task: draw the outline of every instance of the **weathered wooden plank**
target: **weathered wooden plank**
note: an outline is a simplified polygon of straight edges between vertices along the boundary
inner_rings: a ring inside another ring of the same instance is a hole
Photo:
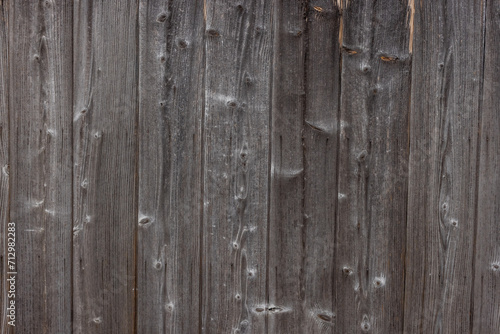
[[[16,289],[16,333],[67,333],[71,331],[71,247],[72,233],[71,218],[72,198],[71,194],[72,162],[71,158],[72,86],[72,3],[63,1],[42,1],[38,2],[8,1],[9,62],[10,70],[9,88],[10,174],[11,193],[10,202],[10,220],[16,223],[17,284]]]
[[[396,0],[377,2],[367,1],[348,1],[343,3],[341,100],[339,158],[338,223],[336,237],[335,294],[338,313],[336,329],[341,333],[367,332],[382,333],[402,332],[404,280],[404,248],[406,209],[408,146],[408,120],[410,96],[410,72],[408,12],[407,3]]]
[[[412,79],[412,98],[410,124],[410,141],[409,188],[407,232],[405,313],[404,330],[409,333],[465,333],[471,330],[471,316],[470,312],[473,270],[473,259],[477,177],[478,112],[481,74],[483,58],[483,11],[481,1],[442,1],[415,2]]]
[[[139,11],[139,188],[137,299],[137,333],[199,333],[200,281],[201,172],[201,134],[204,99],[204,21],[203,1],[141,1]]]
[[[237,3],[225,1],[206,1],[206,57],[204,139],[203,239],[202,260],[203,270],[202,281],[202,333],[265,333],[266,297],[267,218],[268,214],[270,77],[272,54],[271,2],[263,0]]]
[[[0,249],[0,313],[3,317],[0,321],[0,332],[5,333],[13,333],[13,328],[8,326],[7,322],[10,320],[7,316],[8,298],[8,293],[9,285],[6,281],[8,277],[6,273],[12,271],[8,269],[7,243],[8,239],[9,205],[9,112],[8,108],[9,88],[8,84],[9,76],[8,51],[8,6],[4,3],[0,3],[0,169]]]
[[[479,157],[476,161],[479,165],[478,174],[478,188],[476,228],[476,233],[474,239],[475,255],[473,261],[473,290],[471,309],[471,333],[494,333],[499,331],[500,325],[500,226],[499,222],[500,212],[500,114],[498,110],[500,103],[500,79],[498,75],[500,71],[500,59],[498,55],[500,42],[500,30],[498,14],[500,10],[500,3],[493,1],[484,1],[483,13],[485,13],[483,36],[485,40],[484,69],[478,78],[482,96],[479,110],[480,120],[478,151]],[[479,53],[476,57],[481,58]]]
[[[83,0],[75,2],[74,19],[74,113],[73,117],[74,159],[74,239],[73,261],[74,285],[73,303],[74,321],[74,333],[133,333],[135,329],[135,244],[137,221],[136,193],[137,137],[137,27],[138,3],[134,1],[92,1]]]
[[[304,185],[303,175],[304,169],[304,157],[302,133],[304,121],[305,97],[305,36],[306,23],[305,18],[308,8],[306,1],[278,1],[274,9],[274,48],[272,93],[271,182],[269,230],[268,289],[268,333],[300,333],[306,317],[303,307],[305,296],[305,285],[304,256],[305,252]]]
[[[303,130],[304,164],[304,203],[303,239],[305,243],[303,268],[305,277],[303,281],[305,322],[301,324],[300,333],[333,333],[335,326],[335,319],[334,290],[336,283],[334,279],[335,237],[335,229],[337,193],[338,115],[340,104],[340,60],[339,39],[341,11],[337,4],[329,0],[314,0],[309,3],[307,11],[307,23],[305,33],[307,44],[305,59],[305,105]]]

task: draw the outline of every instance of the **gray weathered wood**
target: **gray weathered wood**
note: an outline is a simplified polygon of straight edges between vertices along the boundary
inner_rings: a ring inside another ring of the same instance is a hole
[[[268,284],[269,294],[268,311],[269,333],[300,333],[306,316],[303,309],[305,273],[304,268],[305,242],[303,181],[304,163],[304,155],[302,133],[304,121],[305,95],[305,35],[306,23],[304,17],[308,11],[307,3],[300,1],[277,1],[274,10],[274,47],[272,96],[271,181],[269,233]]]
[[[417,333],[494,333],[500,327],[500,116],[499,4],[490,0],[383,0],[177,0],[35,0],[0,0],[0,277],[2,333]],[[17,328],[6,326],[7,222],[17,223]]]
[[[203,197],[204,209],[203,213],[202,286],[202,333],[254,333],[265,332],[266,299],[266,277],[269,153],[269,138],[270,76],[272,53],[271,1],[260,0],[256,1],[236,3],[232,1],[206,1],[206,54],[203,176],[204,180]]]
[[[138,148],[137,141],[137,28],[138,2],[125,0],[101,1],[80,0],[74,4],[74,85],[73,134],[74,175],[73,186],[74,199],[73,300],[73,332],[78,333],[135,333],[135,295],[136,265],[135,256],[136,248],[137,208],[136,169]]]
[[[8,13],[9,57],[9,120],[10,146],[9,150],[10,170],[10,221],[16,223],[17,288],[16,292],[16,333],[67,333],[71,331],[71,240],[72,236],[71,217],[71,188],[72,168],[71,164],[72,80],[72,3],[59,1],[28,2],[10,1],[5,9]]]
[[[404,289],[404,265],[403,258],[405,230],[408,147],[408,119],[410,95],[408,7],[406,3],[399,1],[372,2],[368,1],[344,1],[343,8],[342,65],[339,163],[338,217],[336,240],[337,255],[335,268],[336,278],[335,290],[338,313],[337,328],[341,333],[354,332],[393,333],[402,332],[403,311],[402,304]]]
[[[466,333],[471,331],[471,301],[473,277],[474,232],[476,223],[477,161],[478,130],[480,99],[480,86],[483,58],[483,10],[481,1],[450,1],[443,0],[415,3],[412,79],[412,96],[410,126],[410,151],[405,294],[405,333]]]
[[[479,157],[475,162],[480,164],[477,173],[477,180],[478,193],[476,208],[474,244],[475,250],[473,261],[473,291],[471,303],[471,333],[497,333],[500,328],[500,226],[499,222],[500,212],[500,114],[499,110],[500,102],[500,57],[498,56],[500,43],[500,30],[498,14],[500,7],[500,3],[493,1],[484,2],[481,12],[485,15],[483,35],[485,48],[484,68],[480,75],[475,77],[480,85],[481,98],[479,111],[480,123],[478,150]]]
[[[7,7],[6,3],[0,3],[0,237],[0,313],[2,317],[0,320],[0,333],[12,333],[13,329],[8,327],[6,315],[8,303],[8,293],[9,285],[6,281],[7,277],[6,273],[12,271],[8,269],[8,262],[6,249],[8,238],[7,224],[9,221],[9,121],[9,108],[8,110],[9,88],[8,84],[9,76],[8,49],[8,41],[7,24],[8,20]]]
[[[337,198],[337,164],[339,125],[338,115],[340,103],[340,59],[339,40],[341,11],[337,4],[329,0],[316,0],[310,2],[307,11],[307,25],[304,33],[307,40],[305,55],[305,102],[303,132],[304,162],[303,207],[304,213],[303,240],[305,244],[303,264],[304,278],[303,282],[305,322],[300,325],[299,333],[333,333],[336,327],[335,317],[338,306],[334,304],[334,290],[335,284],[334,275],[336,210]]]
[[[204,20],[203,1],[141,1],[139,11],[139,195],[137,279],[137,333],[198,333],[200,326],[199,318],[200,298],[200,265],[201,183],[201,142],[202,114],[204,103]]]

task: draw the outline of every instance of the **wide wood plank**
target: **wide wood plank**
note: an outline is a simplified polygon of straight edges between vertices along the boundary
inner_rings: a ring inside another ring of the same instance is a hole
[[[303,239],[305,243],[303,268],[305,275],[303,283],[305,322],[301,324],[301,333],[333,333],[335,328],[336,312],[337,307],[334,303],[335,279],[334,281],[335,236],[337,193],[337,177],[338,131],[340,99],[340,61],[339,38],[341,18],[341,11],[337,4],[329,0],[316,0],[310,2],[307,11],[307,23],[305,32],[307,43],[305,50],[305,99],[304,122],[302,131],[304,152],[304,182],[303,186],[304,234]]]
[[[139,9],[139,210],[137,289],[137,333],[198,333],[200,326],[199,316],[200,300],[200,271],[201,181],[201,134],[204,99],[204,23],[203,1],[141,1]]]
[[[203,269],[202,278],[202,333],[264,333],[267,310],[266,299],[267,228],[269,179],[269,122],[272,33],[272,2],[264,0],[237,3],[228,0],[220,1],[207,0],[205,5],[206,19],[206,50],[203,183],[203,245],[201,257]]]
[[[9,104],[10,146],[9,150],[10,170],[10,221],[16,223],[17,282],[16,287],[16,333],[71,333],[71,256],[72,226],[71,222],[72,202],[72,144],[72,29],[73,3],[64,1],[23,2],[19,1],[8,1],[9,50]]]
[[[473,276],[474,233],[476,222],[476,212],[479,105],[483,54],[483,10],[481,1],[440,1],[415,2],[412,79],[412,98],[410,124],[410,147],[406,274],[405,313],[404,330],[408,333],[466,333],[471,331],[471,297],[473,289]]]
[[[475,253],[473,260],[473,289],[474,289],[471,302],[471,333],[498,333],[500,326],[500,226],[498,218],[500,214],[500,113],[498,109],[500,102],[500,57],[498,56],[500,43],[500,30],[498,13],[500,9],[500,3],[492,1],[484,2],[483,10],[485,21],[483,36],[485,40],[484,70],[478,78],[482,93],[479,113],[481,121],[480,125],[478,149],[479,158],[475,162],[479,163],[478,176],[478,184],[476,230],[474,239]]]
[[[135,296],[137,205],[136,172],[138,146],[137,141],[137,26],[138,2],[122,0],[104,1],[81,0],[75,3],[74,14],[74,101],[73,118],[74,192],[73,269],[74,280],[73,309],[74,333],[135,333]]]
[[[395,0],[381,2],[367,1],[347,1],[343,3],[341,101],[339,154],[338,215],[336,238],[335,291],[338,314],[336,330],[340,333],[370,332],[377,333],[397,333],[402,331],[404,280],[404,257],[407,183],[408,141],[408,121],[410,94],[409,16],[407,3]]]
[[[303,306],[305,295],[304,284],[305,280],[304,261],[305,248],[304,185],[304,157],[302,133],[304,122],[305,96],[305,34],[306,24],[305,17],[308,11],[307,3],[302,1],[278,1],[274,9],[274,47],[272,95],[271,180],[269,232],[268,295],[268,333],[301,333],[306,316]]]

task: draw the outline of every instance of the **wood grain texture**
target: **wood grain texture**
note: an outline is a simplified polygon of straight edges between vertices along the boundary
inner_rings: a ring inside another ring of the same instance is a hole
[[[308,3],[305,36],[307,40],[305,55],[305,93],[304,124],[302,125],[304,170],[303,177],[303,205],[304,215],[303,240],[305,244],[303,265],[304,277],[303,283],[304,295],[304,318],[305,322],[301,324],[300,333],[333,333],[336,327],[336,312],[338,308],[334,300],[335,281],[334,276],[336,210],[337,198],[337,166],[340,95],[340,53],[338,40],[340,31],[341,13],[340,9],[334,2],[326,0],[315,0]]]
[[[9,108],[9,74],[8,51],[9,38],[7,29],[8,23],[8,13],[7,4],[0,2],[0,169],[0,237],[0,312],[1,316],[0,325],[0,333],[12,333],[13,329],[8,327],[7,323],[9,319],[7,318],[8,296],[9,285],[6,281],[8,277],[6,273],[12,271],[8,269],[8,260],[6,251],[8,244],[7,240],[8,232],[9,212]]]
[[[481,1],[443,1],[424,2],[415,6],[413,57],[412,101],[410,123],[410,148],[407,243],[406,260],[405,333],[465,333],[471,330],[472,315],[470,311],[473,279],[473,262],[477,183],[478,131],[481,79],[483,56],[483,10]]]
[[[139,12],[139,202],[138,232],[137,307],[138,333],[197,333],[199,329],[200,288],[199,283],[200,275],[201,177],[201,141],[202,115],[204,103],[204,22],[203,1],[141,1]]]
[[[500,324],[500,117],[499,3],[489,0],[333,0],[0,0],[0,308],[2,333],[274,333],[498,333]],[[17,328],[7,326],[7,225],[11,221],[17,223]]]
[[[8,6],[9,46],[9,81],[10,183],[10,220],[16,223],[17,284],[16,302],[18,306],[16,318],[16,332],[33,333],[67,333],[71,331],[71,249],[72,229],[71,224],[72,202],[71,130],[72,114],[72,3],[57,1],[29,2],[9,1]]]
[[[475,251],[473,262],[473,291],[471,303],[471,333],[494,333],[499,332],[500,326],[500,226],[499,222],[500,212],[500,114],[498,110],[500,103],[500,79],[498,75],[500,68],[500,60],[498,56],[500,41],[500,30],[498,13],[500,9],[500,3],[493,1],[484,2],[483,12],[485,19],[483,34],[484,40],[484,67],[479,78],[480,91],[482,94],[479,112],[480,120],[478,151],[479,158],[475,161],[479,164],[477,179],[477,212],[474,241]]]
[[[402,331],[403,311],[402,304],[404,289],[404,263],[403,259],[406,213],[408,142],[408,121],[410,94],[410,59],[408,47],[408,4],[398,1],[375,2],[371,1],[351,1],[344,4],[343,13],[341,100],[339,156],[338,224],[336,238],[337,255],[335,269],[335,290],[338,313],[338,330],[342,333],[369,332],[380,333],[396,333]]]
[[[304,311],[305,291],[305,276],[304,265],[305,255],[304,178],[304,154],[302,133],[304,122],[305,94],[305,43],[306,16],[309,8],[306,1],[277,1],[274,11],[274,49],[272,93],[271,182],[269,233],[268,286],[269,292],[268,313],[269,333],[301,333],[306,315]]]
[[[265,332],[266,300],[266,278],[269,154],[269,123],[272,22],[271,1],[259,1],[236,3],[232,1],[206,1],[206,55],[205,90],[203,187],[203,247],[201,256],[203,268],[202,279],[202,333],[254,333]]]
[[[135,294],[136,274],[135,243],[137,223],[137,126],[137,30],[138,2],[121,0],[103,2],[82,0],[75,3],[74,14],[74,103],[73,116],[74,192],[73,269],[74,278],[73,308],[74,316],[73,333],[135,333]]]

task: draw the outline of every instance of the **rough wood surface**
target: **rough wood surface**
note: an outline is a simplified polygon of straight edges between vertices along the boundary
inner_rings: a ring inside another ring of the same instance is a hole
[[[73,226],[73,333],[135,333],[136,283],[137,177],[137,121],[138,117],[137,92],[138,71],[137,38],[138,4],[131,1],[122,0],[104,1],[81,0],[75,3],[74,14],[74,60],[73,159],[73,196],[74,219]]]
[[[500,9],[500,3],[492,1],[487,1],[481,10],[485,24],[483,28],[484,56],[484,68],[479,70],[480,76],[475,76],[480,86],[479,118],[478,159],[473,161],[479,164],[479,168],[476,172],[477,183],[476,216],[471,220],[475,223],[473,268],[471,304],[471,322],[470,327],[472,333],[494,333],[499,331],[500,325],[500,226],[499,222],[500,212],[500,114],[499,110],[500,102],[500,78],[498,74],[500,70],[500,59],[498,55],[500,42],[500,30],[498,13]]]
[[[78,0],[0,0],[0,308],[2,333],[189,333],[209,334],[294,333],[498,333],[500,324],[500,112],[499,3],[489,0]],[[7,223],[17,223],[16,328],[7,325]]]
[[[366,1],[348,2],[343,9],[341,98],[339,156],[338,215],[336,239],[336,306],[339,312],[337,327],[340,332],[349,332],[356,328],[360,331],[379,333],[396,333],[402,331],[404,283],[404,246],[406,211],[408,144],[408,120],[410,96],[410,58],[408,46],[408,5],[397,0],[381,2]]]
[[[473,289],[475,233],[476,223],[479,125],[483,55],[483,10],[481,1],[468,2],[432,1],[415,6],[415,25],[413,49],[412,86],[412,100],[410,122],[410,143],[408,215],[406,258],[405,331],[411,333],[469,333],[472,322],[471,298]]]
[[[67,333],[71,331],[71,280],[72,228],[71,224],[72,174],[72,132],[72,76],[72,4],[68,2],[30,2],[10,1],[4,11],[8,12],[9,61],[9,134],[10,220],[16,224],[17,289],[16,298],[17,310],[16,319],[17,323],[16,332],[33,333]]]
[[[277,1],[274,11],[274,46],[272,100],[271,112],[272,120],[271,153],[271,186],[270,199],[268,285],[269,293],[268,312],[269,333],[300,333],[306,317],[303,309],[305,272],[303,271],[305,255],[304,197],[303,192],[304,153],[302,135],[304,120],[305,92],[305,55],[306,41],[304,32],[306,28],[305,16],[309,10],[305,1]]]
[[[9,78],[8,43],[7,20],[8,20],[6,4],[0,2],[0,169],[0,237],[1,235],[0,244],[0,313],[2,317],[0,320],[0,333],[12,333],[14,330],[7,325],[8,320],[6,308],[8,304],[8,293],[9,285],[7,282],[8,262],[6,249],[8,238],[6,238],[9,219],[9,134],[9,111],[8,107],[9,101]]]
[[[199,329],[200,288],[199,284],[200,270],[201,178],[202,119],[204,90],[204,39],[203,1],[141,1],[139,9],[139,138],[139,196],[137,280],[137,333],[196,333]]]
[[[302,284],[304,293],[303,310],[305,317],[297,333],[331,333],[336,326],[336,315],[338,307],[335,303],[335,238],[337,191],[338,134],[340,98],[340,50],[338,40],[341,27],[341,8],[329,0],[316,0],[309,3],[306,14],[305,37],[307,41],[305,55],[305,101],[303,113],[302,135],[304,164],[303,205],[304,214],[303,227],[304,256],[302,269],[305,273]],[[311,276],[306,273],[316,273]]]
[[[205,87],[203,177],[203,247],[201,257],[203,269],[201,281],[202,291],[202,333],[254,333],[265,332],[266,306],[266,278],[269,153],[269,107],[272,27],[271,22],[271,2],[264,0],[237,3],[225,0],[223,1],[206,1],[205,62]]]

